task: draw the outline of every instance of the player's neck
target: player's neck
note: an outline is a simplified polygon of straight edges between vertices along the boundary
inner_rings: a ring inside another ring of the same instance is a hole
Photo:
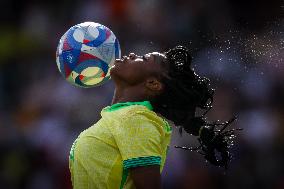
[[[139,86],[132,86],[134,87],[129,87],[125,88],[121,87],[116,87],[114,93],[113,99],[112,100],[112,104],[127,102],[135,102],[148,100],[145,94],[144,89]]]

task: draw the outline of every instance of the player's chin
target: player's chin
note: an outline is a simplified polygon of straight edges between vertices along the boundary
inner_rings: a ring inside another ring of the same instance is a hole
[[[114,65],[115,66],[111,67],[110,72],[110,76],[112,81],[114,82],[115,86],[117,86],[121,83],[122,77],[123,74],[120,73],[120,69],[116,66]]]
[[[117,73],[118,71],[119,73],[119,67],[121,66],[122,62],[122,60],[120,59],[116,59],[112,67],[110,67],[110,73],[111,77],[112,75]]]
[[[119,66],[115,64],[110,68],[110,75],[112,79],[117,77],[118,74],[119,76]]]
[[[120,80],[124,78],[126,73],[127,73],[127,65],[125,68],[124,63],[119,63],[115,62],[113,66],[110,69],[110,75],[112,79],[115,79]]]

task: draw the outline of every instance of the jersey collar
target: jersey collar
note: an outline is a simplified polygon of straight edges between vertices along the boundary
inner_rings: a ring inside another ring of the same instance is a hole
[[[142,105],[149,109],[149,110],[153,110],[153,108],[150,102],[148,101],[143,101],[141,102],[131,102],[117,103],[112,105],[105,108],[105,111],[110,112],[115,111],[122,108],[134,105]]]

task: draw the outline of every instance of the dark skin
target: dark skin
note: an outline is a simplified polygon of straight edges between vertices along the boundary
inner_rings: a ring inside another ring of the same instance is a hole
[[[133,53],[130,53],[129,56],[125,56],[121,59],[117,59],[115,62],[114,67],[111,68],[110,73],[113,80],[115,84],[115,91],[113,99],[112,104],[122,102],[133,102],[149,100],[161,93],[163,89],[163,85],[160,81],[160,76],[166,74],[166,69],[162,65],[160,59],[163,58],[163,55],[159,53],[150,53],[143,56],[138,56]]]
[[[156,97],[158,95],[163,92],[163,85],[160,79],[162,75],[166,74],[166,69],[162,64],[160,60],[166,57],[162,54],[158,53],[154,52],[155,53],[150,53],[143,56],[138,56],[133,53],[130,53],[129,56],[125,56],[121,59],[117,59],[114,65],[110,71],[112,79],[115,84],[115,90],[113,99],[111,104],[126,102],[133,102],[149,100]],[[130,175],[134,182],[135,187],[138,189],[157,189],[161,188],[160,166],[156,165],[151,166],[139,167],[130,169]]]

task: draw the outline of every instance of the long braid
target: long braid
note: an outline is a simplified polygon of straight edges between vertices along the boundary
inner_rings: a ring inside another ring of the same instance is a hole
[[[162,82],[164,85],[164,91],[156,98],[151,100],[154,110],[162,115],[166,118],[174,122],[176,126],[180,126],[180,131],[184,130],[186,132],[195,136],[197,136],[200,143],[200,146],[194,149],[198,150],[210,162],[215,165],[228,167],[226,166],[231,156],[228,150],[230,141],[228,136],[234,135],[234,130],[230,130],[223,133],[224,128],[228,126],[233,120],[223,123],[210,123],[206,121],[206,113],[211,109],[211,105],[213,102],[213,98],[214,90],[209,85],[209,79],[197,75],[191,67],[191,63],[192,59],[188,50],[188,49],[182,46],[178,46],[164,53],[165,57],[162,61],[167,67],[168,74],[162,78]],[[201,116],[195,116],[198,107],[206,111]],[[215,153],[215,149],[221,153],[222,158],[218,160]],[[223,128],[219,130],[215,130],[215,128],[221,125]],[[180,148],[193,150],[193,148],[181,147]]]

